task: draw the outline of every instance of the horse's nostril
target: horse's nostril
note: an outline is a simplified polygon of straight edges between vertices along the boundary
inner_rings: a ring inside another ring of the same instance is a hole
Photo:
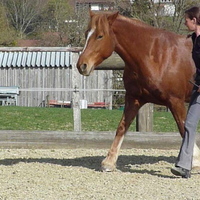
[[[83,72],[85,69],[86,71],[87,65],[87,64],[83,64],[82,67]]]

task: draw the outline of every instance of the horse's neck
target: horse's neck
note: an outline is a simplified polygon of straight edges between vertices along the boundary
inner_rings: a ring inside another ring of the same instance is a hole
[[[138,51],[139,47],[141,50],[141,44],[143,43],[145,35],[144,30],[145,27],[149,28],[149,26],[144,24],[143,22],[137,21],[138,20],[132,22],[131,20],[125,18],[120,16],[113,25],[113,30],[115,37],[115,52],[118,53],[123,60],[127,64],[135,62],[137,63],[139,58],[140,60],[141,58],[141,52],[139,55]]]

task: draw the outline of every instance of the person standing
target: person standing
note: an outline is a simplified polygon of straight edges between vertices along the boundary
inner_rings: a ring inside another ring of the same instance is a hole
[[[191,98],[189,106],[185,123],[185,132],[184,136],[180,150],[175,166],[171,168],[171,172],[175,175],[177,176],[181,176],[183,178],[190,178],[191,176],[192,163],[193,155],[193,151],[196,133],[197,126],[200,118],[200,87],[198,87],[194,85],[191,96]],[[193,59],[196,67],[196,71],[195,84],[199,86],[200,84],[200,8],[198,7],[193,7],[185,11],[185,25],[187,26],[188,30],[194,32],[190,35],[193,43],[192,56]]]

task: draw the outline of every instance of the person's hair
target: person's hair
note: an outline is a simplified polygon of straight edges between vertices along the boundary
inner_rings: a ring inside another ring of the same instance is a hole
[[[197,25],[200,25],[200,8],[196,6],[193,7],[185,11],[185,13],[188,17],[188,18],[192,20],[194,18],[196,18],[197,22]]]

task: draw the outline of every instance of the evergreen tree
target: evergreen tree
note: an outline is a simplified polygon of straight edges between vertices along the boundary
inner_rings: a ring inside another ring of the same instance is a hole
[[[15,34],[14,30],[10,27],[8,21],[6,17],[5,9],[0,3],[0,25],[1,23],[0,30],[0,46],[11,46],[15,45]]]

